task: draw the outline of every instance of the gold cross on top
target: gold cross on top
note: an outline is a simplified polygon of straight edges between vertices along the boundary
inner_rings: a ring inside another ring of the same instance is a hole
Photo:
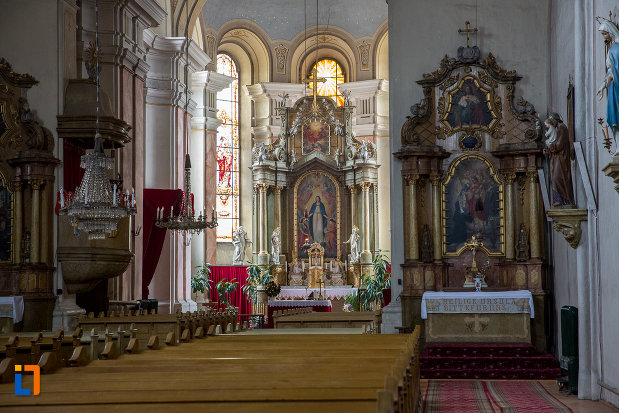
[[[317,86],[318,82],[324,83],[328,79],[324,78],[319,78],[318,76],[317,69],[315,66],[312,71],[312,76],[302,82],[305,84],[311,84],[313,83],[312,91],[313,97],[313,106],[316,107],[317,105]]]
[[[465,22],[466,26],[466,29],[458,29],[458,33],[463,34],[461,33],[466,33],[467,38],[467,42],[466,46],[467,48],[470,47],[469,40],[470,42],[470,36],[469,38],[470,33],[476,33],[478,32],[478,28],[470,28],[470,22],[468,21]]]

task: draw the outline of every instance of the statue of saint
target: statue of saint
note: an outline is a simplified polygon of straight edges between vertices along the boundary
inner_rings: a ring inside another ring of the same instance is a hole
[[[551,172],[551,178],[552,206],[555,207],[567,205],[574,205],[574,198],[572,185],[571,168],[570,160],[572,152],[572,144],[569,138],[569,132],[567,127],[562,121],[558,114],[554,113],[545,121],[547,130],[545,143],[547,147],[543,152],[550,156]]]
[[[529,258],[529,247],[527,238],[527,234],[524,223],[521,223],[519,231],[518,240],[516,248],[516,261],[527,261]]]
[[[429,225],[425,224],[423,229],[421,251],[422,249],[422,261],[425,263],[431,263],[433,260],[433,245],[431,233],[429,227]]]
[[[606,67],[609,69],[605,75],[603,83],[597,93],[601,101],[604,89],[607,91],[607,112],[606,121],[612,131],[613,135],[616,141],[616,136],[619,131],[619,28],[617,24],[607,19],[598,19],[599,25],[598,29],[606,41],[611,43],[606,56]],[[616,149],[619,153],[619,148]]]
[[[320,196],[317,195],[315,198],[315,202],[312,206],[309,212],[309,226],[310,234],[312,238],[313,242],[317,242],[317,243],[322,245],[324,242],[325,228],[326,230],[328,219],[325,207],[321,200]]]
[[[278,265],[280,264],[280,258],[279,260],[281,243],[280,234],[281,234],[280,227],[278,227],[273,231],[271,239],[272,248],[271,250],[272,260],[273,264]]]
[[[354,225],[349,239],[343,243],[345,244],[349,243],[351,247],[351,254],[350,252],[351,260],[351,264],[359,263],[360,259],[359,247],[360,237],[358,228]]]
[[[245,251],[248,245],[252,243],[250,239],[248,238],[243,226],[239,226],[235,232],[232,239],[232,243],[234,247],[233,261],[233,265],[244,265],[245,257]]]

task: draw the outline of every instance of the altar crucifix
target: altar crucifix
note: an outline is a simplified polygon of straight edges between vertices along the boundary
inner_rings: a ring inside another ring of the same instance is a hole
[[[317,69],[315,66],[312,70],[312,76],[302,82],[305,84],[313,84],[312,89],[313,101],[313,105],[314,111],[317,107],[317,97],[318,89],[317,91],[318,83],[318,82],[322,83],[326,82],[327,78],[319,78],[318,76]]]
[[[466,29],[458,29],[458,33],[462,34],[465,33],[467,37],[467,42],[466,46],[467,48],[470,47],[470,33],[476,33],[478,32],[478,28],[470,28],[470,22],[468,21],[465,22],[466,26]]]
[[[477,236],[472,236],[471,240],[464,243],[464,247],[468,249],[472,252],[472,264],[470,269],[467,273],[464,285],[464,287],[472,287],[475,285],[474,278],[471,274],[477,274],[478,268],[476,262],[476,258],[475,258],[477,250],[485,245],[481,241],[481,237]]]

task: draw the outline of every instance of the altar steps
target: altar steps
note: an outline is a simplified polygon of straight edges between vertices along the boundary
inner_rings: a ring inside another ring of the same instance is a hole
[[[552,355],[540,353],[530,344],[490,344],[428,343],[420,356],[421,377],[425,379],[483,379],[506,380],[551,380],[559,378],[561,374],[559,364]]]

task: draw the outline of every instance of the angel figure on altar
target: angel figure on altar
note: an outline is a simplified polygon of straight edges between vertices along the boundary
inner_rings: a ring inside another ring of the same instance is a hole
[[[271,251],[272,259],[273,264],[278,265],[280,264],[280,258],[279,260],[281,245],[281,231],[279,226],[272,233],[271,241],[272,247]]]
[[[245,251],[248,245],[252,243],[250,239],[248,238],[243,226],[239,226],[235,232],[232,239],[232,243],[234,247],[233,260],[233,265],[244,265],[245,259]]]
[[[349,239],[343,243],[345,244],[349,243],[351,247],[351,254],[350,252],[351,259],[350,264],[359,263],[360,258],[359,247],[360,237],[358,228],[354,225]]]

